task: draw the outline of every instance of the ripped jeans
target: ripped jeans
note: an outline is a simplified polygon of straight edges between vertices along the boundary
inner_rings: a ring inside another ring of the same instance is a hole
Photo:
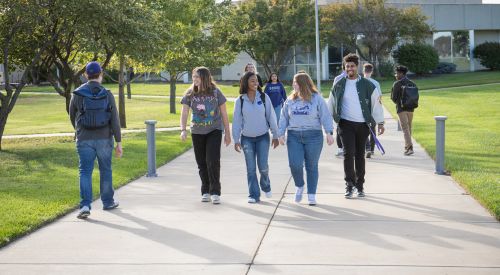
[[[268,157],[270,145],[270,139],[269,133],[255,137],[249,137],[241,136],[241,143],[245,158],[247,170],[247,176],[249,192],[249,197],[253,198],[258,202],[260,199],[260,194],[259,183],[257,179],[256,168],[256,159],[260,175],[260,188],[265,192],[271,191],[269,175]]]

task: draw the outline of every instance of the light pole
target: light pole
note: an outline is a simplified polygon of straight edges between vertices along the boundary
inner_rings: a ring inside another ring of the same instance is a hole
[[[315,0],[315,17],[316,37],[316,59],[317,79],[317,87],[320,93],[321,93],[321,83],[320,64],[320,52],[319,33],[319,25],[318,6],[318,0]]]

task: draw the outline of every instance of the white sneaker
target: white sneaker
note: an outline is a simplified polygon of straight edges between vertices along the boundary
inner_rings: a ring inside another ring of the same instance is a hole
[[[309,204],[311,206],[317,205],[316,204],[315,194],[308,194],[308,198]]]
[[[90,210],[88,206],[83,206],[80,210],[77,216],[77,218],[82,219],[87,219],[90,214]]]
[[[251,197],[248,198],[248,203],[252,203],[252,204],[257,202],[256,199],[255,199]]]
[[[266,199],[267,198],[272,198],[272,193],[270,190],[269,192],[265,192]]]
[[[302,195],[303,193],[304,188],[303,186],[301,187],[296,187],[295,200],[295,202],[299,203],[299,201],[300,203],[302,199]]]
[[[202,199],[200,200],[203,202],[210,202],[210,195],[207,193],[206,193],[202,195]]]
[[[220,204],[220,196],[218,195],[211,195],[211,199],[213,204]]]
[[[343,152],[343,148],[338,148],[336,155],[337,156],[343,156],[344,150]]]

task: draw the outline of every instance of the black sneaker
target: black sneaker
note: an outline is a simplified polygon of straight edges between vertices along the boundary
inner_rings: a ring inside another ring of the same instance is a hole
[[[344,193],[345,198],[352,198],[353,194],[353,190],[352,189],[354,188],[350,187],[346,187],[345,195]]]
[[[116,208],[120,205],[119,204],[116,200],[115,202],[112,202],[114,203],[108,206],[103,207],[103,210],[111,210]]]
[[[366,158],[371,158],[371,157],[373,153],[371,151],[367,151],[366,154]]]
[[[363,190],[359,191],[358,189],[357,196],[358,197],[365,197],[365,194]]]

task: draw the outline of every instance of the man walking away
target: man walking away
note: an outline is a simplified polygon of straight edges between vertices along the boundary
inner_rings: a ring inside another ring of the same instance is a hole
[[[114,200],[114,192],[112,184],[112,169],[111,164],[114,141],[117,143],[115,150],[116,157],[121,157],[123,152],[121,144],[121,132],[115,100],[111,92],[107,90],[101,85],[102,79],[102,70],[98,62],[89,62],[86,66],[85,76],[89,81],[77,88],[73,93],[70,103],[70,119],[72,124],[76,131],[76,146],[79,158],[80,197],[81,195],[80,208],[77,218],[86,219],[90,214],[92,198],[92,175],[95,159],[97,158],[100,175],[100,192],[104,210],[110,210],[119,206],[118,202]]]
[[[399,118],[404,135],[405,142],[404,155],[408,156],[414,154],[412,140],[412,127],[413,113],[415,108],[414,105],[406,106],[402,105],[403,95],[407,87],[416,87],[415,83],[409,80],[406,75],[408,71],[407,67],[401,65],[396,67],[395,77],[397,81],[394,82],[391,92],[391,97],[392,101],[396,104],[397,113]]]
[[[363,69],[364,77],[374,84],[376,88],[376,92],[378,93],[378,100],[381,105],[381,99],[382,95],[381,88],[379,82],[372,78],[371,78],[373,71],[373,65],[369,63],[365,63],[367,64],[364,64]],[[375,143],[374,137],[370,134],[366,144],[366,158],[371,158],[372,155],[374,155],[374,151]],[[376,134],[375,125],[374,123],[371,127],[371,131],[375,134]]]

